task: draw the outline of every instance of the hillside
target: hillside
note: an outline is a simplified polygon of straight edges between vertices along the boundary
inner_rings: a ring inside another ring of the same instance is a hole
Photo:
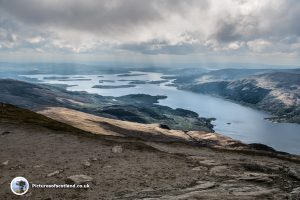
[[[180,87],[183,89],[191,90],[197,92],[215,95],[219,96],[258,108],[269,112],[275,117],[270,117],[271,120],[282,122],[283,121],[300,123],[300,74],[296,73],[280,72],[275,72],[271,73],[250,76],[241,79],[229,81],[218,81],[193,83]]]
[[[4,103],[9,103],[24,108],[30,109],[35,111],[40,110],[46,107],[64,107],[77,110],[104,117],[148,124],[151,123],[161,123],[173,129],[192,130],[213,131],[213,126],[211,123],[211,119],[201,117],[196,113],[188,110],[180,109],[173,109],[169,107],[155,104],[160,99],[167,98],[164,96],[153,96],[140,94],[117,97],[109,97],[93,94],[89,94],[85,92],[71,92],[61,87],[49,86],[51,85],[36,84],[9,79],[0,79],[0,101]]]
[[[64,108],[50,108],[41,112],[44,114],[76,126],[76,128],[38,114],[6,104],[1,104],[0,127],[0,156],[1,160],[0,191],[1,199],[19,199],[9,191],[10,180],[17,174],[23,174],[31,183],[40,184],[66,184],[73,175],[87,176],[86,182],[91,187],[87,189],[32,189],[25,195],[25,199],[68,199],[162,199],[239,199],[298,199],[300,194],[300,175],[299,166],[300,160],[297,156],[281,155],[273,152],[254,150],[249,146],[213,133],[209,134],[193,133],[200,136],[198,145],[185,143],[190,138],[184,137],[183,132],[162,129],[154,125],[146,125],[103,118]],[[156,135],[160,135],[159,142],[155,142]],[[174,136],[180,140],[174,141]]]

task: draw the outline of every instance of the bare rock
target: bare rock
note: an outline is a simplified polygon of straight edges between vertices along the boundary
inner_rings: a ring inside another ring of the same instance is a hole
[[[44,166],[43,164],[41,165],[36,165],[32,167],[34,168],[40,168]]]
[[[294,189],[293,190],[290,194],[291,199],[290,197],[290,199],[295,200],[299,200],[300,198],[300,187]]]
[[[117,145],[113,147],[112,150],[113,153],[122,153],[123,151],[123,150],[122,146],[118,145]]]
[[[88,161],[86,161],[82,164],[86,167],[90,167],[91,165],[92,164]]]
[[[228,171],[228,167],[226,166],[214,166],[216,167],[212,167],[210,171],[210,174],[215,175],[222,174],[220,175],[225,174],[223,175],[227,174],[223,172]]]
[[[199,166],[194,168],[190,169],[193,171],[207,171],[208,169],[208,168],[203,166]]]
[[[94,157],[95,158],[90,159],[93,161],[98,161],[98,159]]]
[[[2,161],[1,166],[7,166],[9,162],[9,160],[7,160],[3,162]]]
[[[269,175],[260,173],[248,173],[250,174],[245,174],[245,175],[238,178],[238,180],[248,181],[255,182],[262,182],[269,183],[273,182],[273,180]]]
[[[222,177],[233,176],[234,176],[238,174],[238,171],[236,171],[233,169],[229,167],[224,165],[219,165],[221,166],[215,166],[211,168],[209,173],[214,176]]]
[[[47,177],[51,177],[57,175],[63,171],[61,170],[57,170],[51,173],[47,174]]]
[[[216,166],[220,165],[220,163],[214,160],[201,160],[203,161],[199,161],[198,160],[199,164],[211,167],[212,166]]]
[[[202,190],[206,190],[214,187],[217,185],[213,182],[207,181],[199,181],[196,183],[198,184],[193,187],[187,188],[184,190],[186,192],[195,191]]]
[[[242,165],[247,171],[260,172],[268,172],[270,169],[265,165],[267,164],[252,162],[247,163],[249,162],[245,163],[242,164]]]
[[[294,178],[298,180],[300,180],[300,171],[299,171],[295,169],[290,169],[288,173],[290,177]]]
[[[298,187],[292,190],[294,191],[290,192],[293,194],[300,194],[300,187]]]
[[[242,191],[238,191],[231,193],[236,196],[240,196],[242,198],[243,196],[252,197],[258,197],[271,196],[277,192],[279,191],[276,189],[265,189],[257,188],[257,190],[252,190],[246,191],[248,190]],[[243,189],[242,187],[241,189]]]
[[[66,183],[73,184],[83,184],[88,182],[92,182],[93,180],[93,178],[86,175],[73,175],[71,176],[70,176],[66,179]]]

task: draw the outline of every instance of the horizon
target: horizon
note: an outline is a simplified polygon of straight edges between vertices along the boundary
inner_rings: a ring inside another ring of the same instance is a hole
[[[166,68],[194,68],[213,70],[228,69],[299,69],[300,65],[265,64],[255,63],[218,63],[214,62],[204,63],[149,63],[127,62],[116,62],[112,61],[102,62],[77,62],[67,61],[63,62],[59,61],[54,62],[46,61],[26,61],[28,62],[22,61],[0,61],[0,67],[5,67],[5,64],[18,65],[52,65],[50,64],[57,65],[80,65],[94,67],[110,67],[115,68],[113,67],[130,68],[135,68],[139,69],[152,67],[153,68],[159,67]]]

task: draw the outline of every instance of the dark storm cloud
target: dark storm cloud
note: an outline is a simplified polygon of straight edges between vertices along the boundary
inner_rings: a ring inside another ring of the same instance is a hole
[[[158,41],[154,40],[154,41],[145,42],[141,43],[130,43],[121,45],[117,48],[133,51],[139,53],[155,55],[156,54],[167,54],[180,55],[184,55],[189,54],[194,52],[198,49],[199,51],[199,46],[197,45],[185,43],[179,44],[170,44],[166,41]]]
[[[101,48],[104,44],[106,48],[113,48],[148,54],[187,54],[200,51],[228,51],[246,47],[251,51],[279,51],[289,52],[298,51],[300,30],[300,0],[295,0],[180,0],[0,0],[0,47],[9,48],[13,47],[32,48],[37,46],[48,50],[53,48],[69,50],[77,53]]]
[[[56,26],[72,29],[77,29],[87,31],[94,31],[99,32],[125,30],[131,28],[141,25],[144,26],[151,22],[158,21],[163,18],[167,11],[174,12],[182,12],[188,5],[186,1],[172,0],[163,1],[155,0],[148,1],[142,0],[112,0],[108,1],[102,0],[87,0],[83,1],[73,0],[21,0],[0,0],[0,9],[8,15],[31,25],[51,26],[58,27]]]

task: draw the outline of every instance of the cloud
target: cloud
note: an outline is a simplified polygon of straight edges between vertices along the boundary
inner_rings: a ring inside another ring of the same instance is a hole
[[[27,41],[32,44],[37,44],[43,41],[45,39],[40,36],[31,36],[33,37],[29,37],[28,36]]]
[[[139,54],[162,54],[185,55],[197,53],[209,53],[214,52],[234,55],[239,51],[245,54],[260,53],[299,53],[300,17],[300,0],[294,0],[207,0],[120,0],[0,0],[0,39],[1,51],[31,48],[39,51],[54,52],[85,53],[109,52],[113,53],[132,52]]]
[[[249,47],[251,51],[257,52],[259,53],[267,50],[268,48],[269,50],[272,45],[272,43],[268,41],[260,39],[256,39],[258,40],[255,40],[247,42],[247,46]]]

